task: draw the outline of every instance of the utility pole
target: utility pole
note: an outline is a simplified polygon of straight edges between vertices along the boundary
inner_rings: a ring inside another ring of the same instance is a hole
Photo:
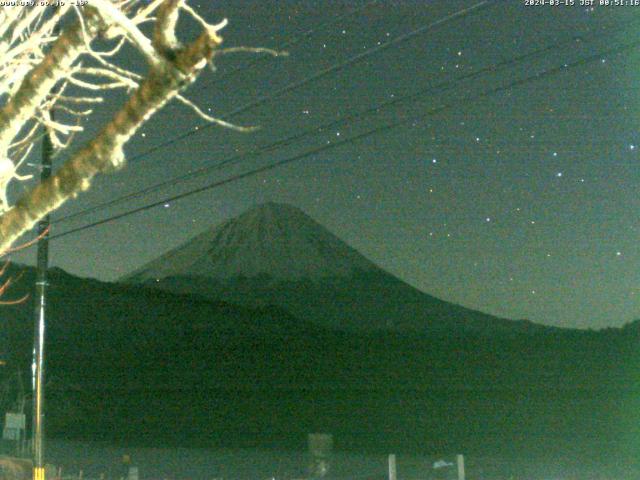
[[[44,411],[45,389],[44,364],[45,346],[45,319],[46,313],[48,280],[47,279],[50,217],[47,215],[39,221],[37,230],[39,236],[37,254],[37,266],[35,290],[35,312],[33,362],[32,366],[33,378],[33,415],[32,419],[33,459],[33,480],[45,480],[44,457]],[[43,137],[40,181],[43,182],[51,176],[53,146],[49,133]],[[54,113],[52,109],[49,114],[54,120]]]
[[[33,461],[33,480],[45,480],[44,442],[45,434],[44,430],[45,372],[45,333],[48,279],[47,274],[48,269],[50,216],[48,214],[38,222],[37,266],[35,290],[34,341],[32,372],[33,370],[33,415],[32,419]],[[45,132],[42,143],[40,182],[44,182],[51,177],[52,169],[53,141],[49,132],[44,126]],[[60,34],[60,26],[57,22],[52,32],[55,37]],[[55,120],[55,111],[53,107],[49,111],[51,120]],[[58,92],[58,87],[54,87],[51,93]]]

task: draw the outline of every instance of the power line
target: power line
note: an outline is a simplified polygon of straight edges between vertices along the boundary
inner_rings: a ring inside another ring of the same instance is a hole
[[[354,64],[372,55],[409,40],[432,29],[442,26],[449,22],[478,12],[492,5],[495,0],[483,0],[474,5],[457,11],[431,23],[413,30],[351,57],[341,62],[328,67],[298,81],[288,84],[269,95],[265,95],[233,110],[219,118],[226,120],[246,111],[270,101],[310,83]],[[208,121],[194,129],[165,141],[129,158],[129,163],[139,160],[167,146],[187,138],[208,128],[216,126]]]
[[[291,40],[277,47],[277,51],[282,51],[305,40],[318,31],[330,26],[334,25],[364,10],[370,6],[377,3],[379,0],[371,0],[366,3],[344,14],[315,26],[299,34]],[[200,86],[204,88],[211,84],[220,82],[235,74],[266,60],[269,56],[258,56],[243,65],[228,71],[222,73],[209,81]]]
[[[473,72],[458,77],[417,91],[405,96],[401,96],[331,122],[316,126],[266,145],[257,148],[249,152],[232,156],[214,165],[203,167],[191,172],[144,188],[139,190],[65,216],[53,222],[57,224],[104,209],[117,204],[158,190],[168,186],[173,186],[177,184],[219,169],[225,166],[237,163],[244,159],[252,158],[290,144],[305,137],[317,135],[323,131],[342,125],[356,122],[365,118],[379,113],[380,109],[391,107],[404,102],[417,99],[429,93],[439,90],[445,91],[451,88],[454,84],[479,77],[487,73],[493,73],[526,60],[535,58],[564,45],[579,40],[572,37],[531,52],[487,66]]]
[[[389,107],[405,101],[412,100],[431,92],[440,89],[446,90],[452,84],[475,78],[490,72],[494,73],[504,68],[515,65],[520,62],[543,55],[568,43],[577,42],[587,42],[582,37],[574,36],[555,42],[542,48],[480,69],[468,74],[417,91],[406,96],[399,97],[356,113],[322,125],[316,126],[299,133],[284,138],[242,154],[234,155],[214,165],[203,167],[189,173],[149,186],[114,199],[65,216],[53,222],[60,223],[94,212],[99,211],[127,200],[139,197],[157,190],[180,183],[219,169],[224,166],[233,164],[247,158],[251,158],[273,150],[278,147],[289,145],[293,142],[308,136],[316,135],[322,131],[344,124],[352,123],[377,113],[380,109]],[[632,21],[624,24],[623,28],[638,22]],[[507,145],[496,144],[496,145],[507,149]],[[604,142],[595,142],[604,146]],[[484,142],[482,146],[489,146]]]
[[[529,58],[533,58],[571,42],[585,42],[584,38],[577,36],[573,36],[567,39],[556,42],[538,50],[509,59],[456,78],[418,91],[403,97],[398,97],[394,100],[383,103],[355,114],[349,115],[323,125],[313,127],[302,132],[276,141],[270,144],[259,147],[251,151],[228,158],[214,165],[203,167],[189,173],[141,189],[97,205],[68,215],[54,221],[53,223],[61,223],[93,212],[99,211],[127,200],[139,197],[157,190],[180,183],[219,169],[224,166],[233,164],[247,158],[251,158],[273,150],[277,147],[290,145],[294,141],[299,140],[305,137],[317,134],[322,130],[332,128],[351,121],[356,121],[376,113],[382,108],[386,108],[401,102],[417,98],[429,92],[445,87],[450,84],[478,77],[488,72],[495,72],[503,68],[509,67]],[[634,20],[621,25],[623,29],[638,22]],[[507,145],[497,145],[506,148]]]
[[[59,238],[88,229],[172,202],[209,190],[223,186],[306,158],[319,153],[339,147],[346,144],[353,143],[373,135],[385,133],[402,125],[412,122],[416,117],[410,118],[386,124],[337,142],[320,146],[302,153],[216,182],[136,208],[92,223],[51,236],[51,240]],[[526,84],[531,82],[535,82],[580,66],[599,61],[603,55],[619,54],[640,46],[639,41],[602,51],[575,61],[558,66],[486,91],[474,96],[471,96],[431,109],[417,118],[432,116],[457,105],[479,100]]]

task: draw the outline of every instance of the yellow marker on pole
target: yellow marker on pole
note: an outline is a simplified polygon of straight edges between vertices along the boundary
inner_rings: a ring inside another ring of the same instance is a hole
[[[43,467],[34,467],[33,472],[33,480],[45,480],[45,468]]]

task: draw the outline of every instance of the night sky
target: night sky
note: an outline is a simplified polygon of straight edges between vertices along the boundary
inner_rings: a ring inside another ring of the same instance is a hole
[[[91,190],[52,215],[54,220],[205,166],[212,166],[236,154],[431,87],[444,86],[350,123],[321,131],[300,141],[155,192],[53,226],[54,235],[302,152],[340,141],[387,123],[407,120],[402,126],[309,156],[291,164],[52,241],[50,262],[74,274],[112,281],[217,223],[266,200],[295,204],[382,267],[421,290],[441,298],[496,315],[568,327],[593,328],[617,326],[640,317],[640,195],[640,45],[616,53],[610,50],[640,41],[640,7],[526,6],[524,0],[510,0],[492,3],[382,50],[231,118],[236,124],[261,126],[257,133],[243,133],[202,126],[204,122],[180,104],[171,104],[149,122],[126,150],[132,161],[123,171],[96,180]],[[217,72],[206,71],[186,95],[211,114],[220,116],[409,32],[433,23],[480,2],[465,0],[381,2],[234,0],[192,3],[211,22],[227,16],[230,25],[224,30],[225,46],[260,46],[278,48],[292,41],[288,57],[257,59],[245,53],[217,58]],[[123,95],[111,95],[109,103],[88,121],[85,139],[122,103]],[[139,158],[147,149],[190,131],[195,134]],[[543,75],[490,95],[483,93],[538,74]],[[35,248],[14,257],[16,261],[34,263]],[[559,68],[557,75],[541,74]]]

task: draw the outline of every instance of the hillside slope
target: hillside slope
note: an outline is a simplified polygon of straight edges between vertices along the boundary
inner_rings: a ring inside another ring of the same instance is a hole
[[[378,267],[300,210],[287,204],[267,203],[253,208],[240,215],[208,230],[145,265],[124,278],[123,282],[149,285],[174,292],[198,294],[214,300],[223,300],[250,307],[277,305],[293,315],[321,326],[363,332],[390,329],[398,331],[428,333],[474,331],[489,335],[501,331],[543,330],[541,326],[528,322],[502,319],[440,300],[416,289]]]

